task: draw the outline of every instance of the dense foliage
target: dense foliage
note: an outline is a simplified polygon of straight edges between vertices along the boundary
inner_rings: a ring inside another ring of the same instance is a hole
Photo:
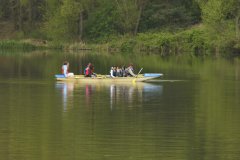
[[[24,38],[29,37],[57,41],[74,42],[78,41],[92,43],[111,43],[111,46],[117,46],[123,49],[132,49],[135,47],[145,50],[151,50],[154,48],[161,51],[161,53],[178,51],[184,48],[196,52],[211,50],[218,52],[227,48],[238,52],[240,45],[240,1],[238,0],[103,0],[99,1],[93,0],[0,0],[0,22],[7,21],[14,25],[15,30]],[[121,43],[115,41],[119,41],[119,37],[124,37]]]

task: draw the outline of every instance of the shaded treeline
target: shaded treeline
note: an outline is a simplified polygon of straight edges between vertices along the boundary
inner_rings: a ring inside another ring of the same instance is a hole
[[[169,27],[181,27],[191,25],[200,21],[200,11],[196,2],[192,0],[189,1],[185,0],[134,0],[103,0],[99,1],[93,0],[1,0],[0,5],[1,7],[0,16],[2,20],[10,20],[14,25],[16,30],[21,31],[26,35],[40,30],[47,38],[60,38],[64,40],[77,40],[101,38],[107,37],[111,35],[121,35],[128,34],[135,35],[139,32],[145,32],[151,30],[157,30]]]
[[[240,45],[239,41],[240,37],[240,0],[103,0],[99,1],[93,0],[0,0],[0,17],[1,21],[7,21],[13,25],[16,32],[24,38],[28,37],[33,38],[44,39],[56,41],[75,42],[81,41],[93,43],[110,43],[111,46],[123,49],[128,48],[134,49],[138,47],[146,49],[152,48],[163,53],[176,53],[183,50],[178,46],[187,46],[186,51],[202,52],[213,51],[216,53],[226,50],[239,51]],[[145,45],[149,39],[153,40],[155,44]],[[122,41],[117,44],[116,41]],[[194,44],[190,43],[194,40]],[[164,39],[167,38],[167,43]]]

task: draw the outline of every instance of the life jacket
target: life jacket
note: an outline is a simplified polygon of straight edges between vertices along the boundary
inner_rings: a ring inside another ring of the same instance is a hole
[[[88,66],[84,71],[85,76],[91,76],[92,74],[92,72],[90,68]]]

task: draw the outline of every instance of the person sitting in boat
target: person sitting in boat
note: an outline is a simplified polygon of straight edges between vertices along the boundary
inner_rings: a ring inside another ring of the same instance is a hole
[[[122,77],[127,77],[127,73],[126,68],[124,65],[121,70],[122,70]]]
[[[73,73],[69,73],[69,62],[65,61],[64,62],[61,69],[62,74],[66,77],[71,77],[75,75]]]
[[[115,67],[111,67],[110,72],[110,77],[114,78],[115,76],[116,78],[116,72]]]
[[[94,66],[90,63],[89,63],[84,71],[85,78],[86,77],[95,77],[96,75],[94,72]]]
[[[116,70],[116,76],[118,77],[122,77],[122,69],[119,67],[117,67]]]
[[[131,63],[128,68],[125,69],[127,70],[125,70],[127,74],[127,76],[135,77],[136,75],[134,73],[133,65]]]

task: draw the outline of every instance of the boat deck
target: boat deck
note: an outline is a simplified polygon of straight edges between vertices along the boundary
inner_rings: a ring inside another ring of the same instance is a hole
[[[81,82],[98,82],[96,83],[104,81],[105,83],[112,82],[143,82],[152,79],[157,78],[162,76],[162,74],[157,74],[153,73],[149,74],[149,73],[147,74],[141,74],[136,77],[115,77],[113,78],[108,75],[98,75],[95,77],[86,77],[83,75],[75,75],[72,77],[64,77],[66,76],[59,74],[61,75],[55,75],[57,81],[64,81]]]

